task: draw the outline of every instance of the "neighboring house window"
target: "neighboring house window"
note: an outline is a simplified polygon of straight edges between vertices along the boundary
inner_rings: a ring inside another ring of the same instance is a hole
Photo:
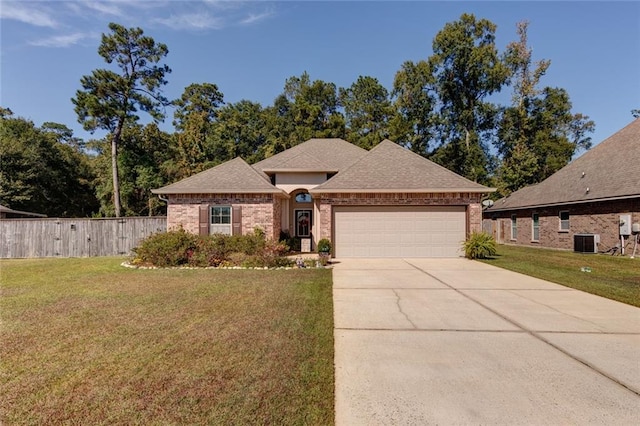
[[[560,228],[559,226],[560,231],[569,231],[570,229],[570,216],[568,211],[560,211],[559,214],[560,224]]]
[[[295,210],[296,223],[296,237],[309,237],[311,234],[311,228],[312,224],[311,219],[312,210]]]
[[[535,213],[532,216],[532,241],[539,241],[539,214]]]
[[[517,240],[517,219],[516,215],[512,215],[511,218],[511,239],[513,240]]]
[[[211,229],[210,227],[211,234],[219,234],[232,235],[231,206],[212,206],[211,209]]]

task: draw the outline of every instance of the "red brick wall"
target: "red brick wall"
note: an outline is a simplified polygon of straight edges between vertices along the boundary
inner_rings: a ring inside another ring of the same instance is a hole
[[[412,206],[463,205],[467,206],[467,232],[480,231],[482,225],[481,194],[468,193],[354,193],[338,193],[334,194],[319,194],[314,197],[319,200],[320,220],[320,238],[332,238],[332,206],[359,206],[378,205],[383,206],[396,205],[401,206],[405,205]]]
[[[167,211],[167,230],[181,226],[188,232],[198,233],[199,215],[199,207],[204,204],[211,205],[242,206],[242,234],[251,233],[256,226],[263,229],[267,238],[279,239],[280,229],[281,199],[271,194],[182,194],[180,195],[170,195]]]
[[[571,205],[563,207],[551,207],[521,210],[509,212],[485,212],[484,217],[485,224],[495,230],[500,229],[498,241],[502,243],[573,250],[574,235],[584,233],[600,235],[600,243],[598,247],[600,251],[606,250],[620,243],[619,228],[619,217],[623,214],[631,214],[633,223],[640,223],[640,197],[636,199],[596,202]],[[559,211],[569,211],[570,231],[560,231]],[[539,242],[532,241],[532,213],[539,213]],[[511,240],[511,214],[516,214],[518,231],[517,240]],[[633,246],[627,237],[626,246],[627,251],[633,250]]]

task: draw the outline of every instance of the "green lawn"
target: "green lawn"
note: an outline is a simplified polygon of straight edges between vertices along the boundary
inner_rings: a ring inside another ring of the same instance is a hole
[[[0,424],[332,424],[334,419],[333,324],[330,270],[131,270],[120,266],[121,258],[6,260],[0,262]]]
[[[636,306],[640,306],[640,259],[599,254],[581,254],[572,252],[505,245],[498,245],[498,254],[494,259],[484,260],[486,263],[546,280]],[[591,272],[582,272],[581,268],[589,268]]]

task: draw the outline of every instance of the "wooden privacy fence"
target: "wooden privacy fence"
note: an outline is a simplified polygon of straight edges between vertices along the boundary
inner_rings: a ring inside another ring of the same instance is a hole
[[[154,233],[166,231],[166,217],[127,217],[123,218],[73,219],[48,218],[44,219],[0,219],[0,258],[70,257],[82,257],[126,255],[143,239]]]

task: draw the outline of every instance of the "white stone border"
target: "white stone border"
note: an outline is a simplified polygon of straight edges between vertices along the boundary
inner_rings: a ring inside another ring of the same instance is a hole
[[[215,267],[211,266],[207,267],[194,267],[190,266],[168,267],[147,266],[141,265],[134,265],[127,261],[121,263],[122,267],[133,269],[156,270],[200,270],[204,269],[217,270],[281,270],[304,269],[332,269],[334,265],[299,268],[297,267],[278,267],[274,268],[264,267],[254,267],[228,266]]]

